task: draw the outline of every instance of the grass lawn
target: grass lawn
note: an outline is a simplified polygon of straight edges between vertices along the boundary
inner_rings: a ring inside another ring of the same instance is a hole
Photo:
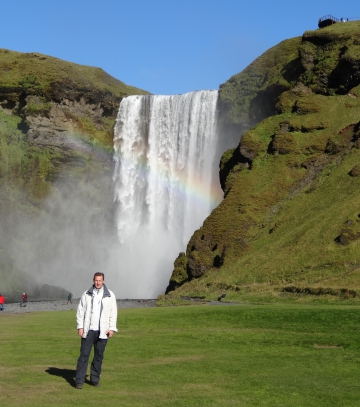
[[[110,340],[106,349],[100,388],[95,388],[86,383],[81,391],[73,387],[73,377],[80,344],[75,327],[75,311],[67,311],[0,315],[0,373],[1,379],[0,406],[130,406],[146,407],[179,406],[209,407],[254,406],[317,406],[360,406],[359,366],[360,362],[360,308],[355,306],[303,306],[289,305],[229,306],[221,305],[119,310],[118,333]]]

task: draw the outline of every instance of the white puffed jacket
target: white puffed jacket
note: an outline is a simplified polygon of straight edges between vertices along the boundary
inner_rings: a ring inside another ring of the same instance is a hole
[[[104,291],[101,303],[100,318],[100,333],[99,338],[103,339],[107,339],[106,332],[110,330],[117,332],[117,307],[116,298],[113,292],[107,289],[106,285],[104,284]],[[81,297],[77,310],[76,318],[77,324],[77,329],[83,329],[84,331],[83,338],[86,338],[89,330],[91,317],[93,294],[94,286],[91,286],[89,290],[85,291]]]

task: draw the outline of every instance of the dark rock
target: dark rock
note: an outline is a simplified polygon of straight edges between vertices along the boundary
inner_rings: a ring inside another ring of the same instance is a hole
[[[280,126],[280,130],[283,132],[289,132],[290,130],[290,122],[287,120],[279,123]]]
[[[360,166],[358,165],[357,165],[353,167],[349,173],[350,176],[353,177],[358,177],[360,174]]]
[[[353,241],[360,239],[360,232],[356,231],[353,229],[349,227],[350,228],[344,228],[340,233],[334,240],[337,244],[344,246],[348,245],[349,244]]]
[[[246,162],[251,165],[252,162],[256,157],[258,153],[259,145],[252,140],[251,138],[246,135],[244,135],[241,140],[239,145],[240,153],[240,162]]]
[[[258,156],[259,144],[255,142],[251,139],[251,137],[248,133],[241,138],[238,148],[231,150],[226,151],[221,158],[220,167],[220,183],[225,195],[228,191],[230,187],[226,185],[226,181],[230,172],[236,172],[240,171],[244,169],[251,169],[251,165],[254,159]]]
[[[345,298],[354,298],[357,296],[357,292],[354,290],[350,290],[346,288],[342,288],[338,289],[321,287],[305,287],[287,286],[282,289],[282,292],[293,293],[293,294],[312,295],[317,296],[326,295],[337,296]]]
[[[217,268],[220,268],[224,263],[226,254],[227,246],[225,245],[224,244],[221,253],[222,254],[216,254],[213,261],[213,266]]]
[[[188,263],[188,259],[185,254],[184,252],[181,252],[177,258],[174,263],[174,269],[171,276],[168,287],[166,289],[166,294],[171,291],[175,290],[176,288],[180,286],[187,281],[189,281],[189,276],[187,272]]]
[[[189,275],[194,278],[197,278],[202,276],[206,270],[206,268],[203,263],[202,263],[200,258],[199,253],[196,249],[190,253],[187,268]]]
[[[277,224],[275,222],[275,225],[269,230],[269,234],[273,234],[277,228]]]
[[[285,132],[280,131],[273,136],[273,141],[269,144],[268,151],[270,153],[275,155],[278,154],[289,154],[295,150],[297,146],[297,145],[296,141],[294,137],[291,133]]]
[[[334,155],[338,154],[341,150],[341,147],[333,142],[332,140],[328,140],[326,145],[325,148],[325,153],[330,155]]]

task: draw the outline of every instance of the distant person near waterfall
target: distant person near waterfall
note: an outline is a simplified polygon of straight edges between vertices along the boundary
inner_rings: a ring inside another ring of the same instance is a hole
[[[3,311],[4,310],[4,306],[5,300],[4,296],[0,293],[0,311]]]
[[[27,302],[27,294],[24,292],[22,295],[22,303],[19,305],[25,307]]]
[[[117,320],[117,303],[114,293],[108,289],[104,283],[104,273],[98,272],[94,274],[93,285],[86,291],[82,294],[77,310],[76,318],[77,324],[78,334],[81,338],[81,347],[76,369],[75,384],[76,389],[82,389],[85,381],[89,358],[92,346],[94,348],[94,356],[91,364],[90,375],[91,384],[95,387],[100,387],[100,377],[104,352],[108,339],[112,337],[117,330],[116,326]]]

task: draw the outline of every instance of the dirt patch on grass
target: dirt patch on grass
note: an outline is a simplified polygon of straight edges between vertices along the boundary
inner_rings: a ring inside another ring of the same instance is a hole
[[[198,361],[205,358],[201,355],[191,355],[193,356],[175,357],[167,357],[155,358],[150,361],[150,363],[155,364],[171,364],[175,363],[192,362]]]
[[[330,345],[332,344],[325,345],[321,345],[315,344],[312,346],[316,349],[342,349],[344,348],[340,345]]]

